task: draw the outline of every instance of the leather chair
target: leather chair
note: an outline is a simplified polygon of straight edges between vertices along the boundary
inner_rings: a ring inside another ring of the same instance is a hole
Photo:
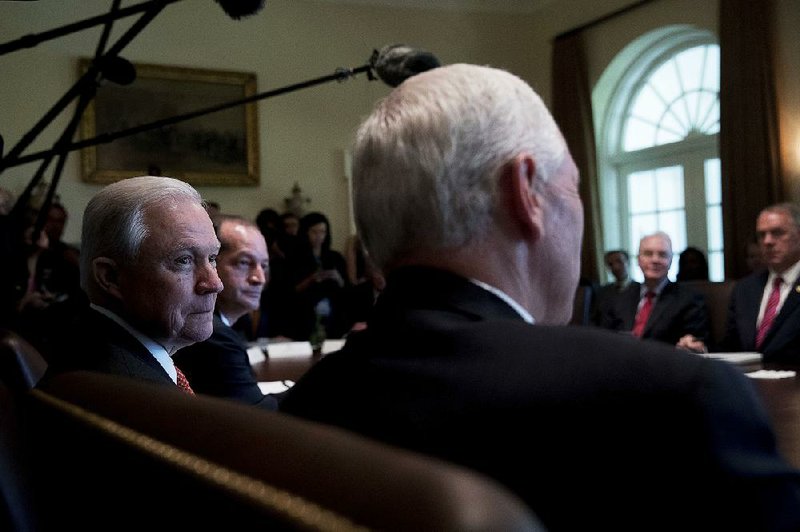
[[[9,329],[0,329],[0,379],[13,391],[22,391],[31,389],[36,385],[47,369],[47,363],[39,351],[22,337]]]
[[[37,502],[44,502],[41,514],[53,518],[44,529],[143,528],[179,526],[183,529],[218,527],[226,529],[261,527],[271,530],[486,530],[544,530],[534,515],[515,496],[489,478],[448,463],[379,443],[340,429],[215,398],[182,394],[176,389],[103,374],[80,372],[59,375],[30,393],[29,446],[34,455]]]
[[[0,530],[26,531],[39,529],[38,520],[29,471],[30,461],[26,444],[23,437],[24,415],[24,404],[26,400],[26,393],[35,386],[46,370],[47,364],[41,354],[26,340],[11,330],[0,328]]]
[[[572,325],[579,325],[584,326],[591,325],[592,321],[592,310],[595,303],[594,298],[595,298],[594,289],[591,285],[584,285],[582,284],[577,286],[574,298],[572,315],[569,323]]]
[[[682,282],[704,296],[709,311],[710,327],[710,346],[712,347],[719,344],[723,338],[726,330],[727,315],[731,292],[735,285],[736,281],[732,280],[719,282],[707,281],[684,281]]]

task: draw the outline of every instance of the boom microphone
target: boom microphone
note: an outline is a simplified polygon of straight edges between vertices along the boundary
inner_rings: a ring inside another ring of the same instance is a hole
[[[395,87],[399,85],[406,79],[422,72],[441,66],[439,60],[430,52],[415,49],[403,44],[394,44],[385,46],[379,50],[374,51],[370,63],[380,79],[390,86]]]
[[[225,12],[229,16],[235,20],[255,14],[264,7],[264,0],[215,0]]]

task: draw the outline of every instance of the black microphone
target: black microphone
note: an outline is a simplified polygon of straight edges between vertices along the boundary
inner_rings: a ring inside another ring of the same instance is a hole
[[[422,50],[415,49],[404,44],[385,45],[381,50],[375,50],[370,60],[370,65],[375,71],[380,79],[390,86],[395,87],[399,85],[406,79],[422,72],[441,66],[440,62],[432,53]]]
[[[229,16],[235,20],[255,14],[261,10],[264,6],[264,0],[215,0],[225,12]]]
[[[135,81],[137,74],[134,65],[124,58],[117,56],[104,56],[98,59],[98,66],[103,78],[119,85],[129,85]]]

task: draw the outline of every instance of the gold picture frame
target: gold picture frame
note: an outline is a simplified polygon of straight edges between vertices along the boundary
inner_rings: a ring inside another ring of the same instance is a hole
[[[256,103],[248,103],[95,145],[81,150],[82,179],[86,182],[104,184],[135,176],[155,173],[181,179],[193,185],[256,186],[260,183],[258,129]],[[80,127],[82,141],[88,139],[211,107],[255,95],[257,86],[255,73],[201,69],[136,63],[136,80],[129,85],[102,84],[84,112]],[[90,59],[80,59],[79,66],[81,76],[88,68]]]

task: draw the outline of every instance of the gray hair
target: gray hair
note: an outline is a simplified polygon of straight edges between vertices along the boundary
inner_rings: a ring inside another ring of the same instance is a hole
[[[792,218],[796,227],[800,228],[800,208],[797,204],[789,202],[783,202],[781,203],[773,204],[761,210],[761,212],[784,212]]]
[[[495,209],[498,176],[504,166],[520,153],[527,152],[536,160],[536,177],[545,183],[564,161],[566,146],[558,127],[539,96],[521,79],[503,70],[467,64],[455,64],[434,69],[408,79],[381,101],[359,128],[355,140],[353,166],[356,225],[372,257],[380,267],[385,267],[413,249],[423,248],[434,249],[460,247],[480,238],[486,233]]]
[[[221,233],[224,223],[228,222],[234,224],[238,224],[255,230],[261,233],[261,230],[255,221],[249,219],[237,214],[220,214],[212,217],[215,233],[221,244],[220,253],[230,248],[230,242],[225,241]]]
[[[91,278],[91,262],[98,257],[108,257],[121,262],[135,261],[138,256],[142,243],[149,234],[150,230],[145,223],[144,216],[148,208],[183,199],[193,201],[202,206],[203,201],[199,193],[190,185],[174,178],[155,176],[141,176],[121,180],[103,188],[89,201],[83,216],[80,260],[81,286],[84,290],[88,290]]]
[[[654,238],[658,237],[666,241],[670,250],[670,254],[672,254],[673,250],[671,237],[667,233],[663,231],[657,231],[650,234],[647,234],[641,237],[639,243],[639,248],[641,248],[641,244],[645,239]]]

